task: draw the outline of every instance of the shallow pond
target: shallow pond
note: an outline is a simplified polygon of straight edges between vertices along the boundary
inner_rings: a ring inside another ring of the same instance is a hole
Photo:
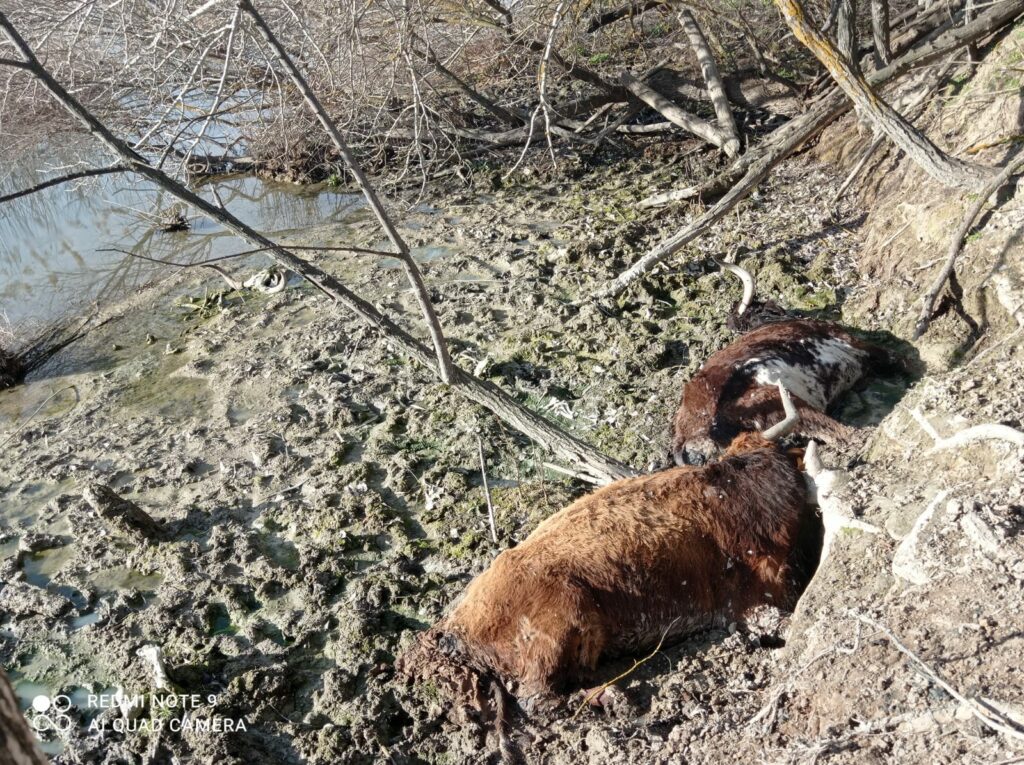
[[[157,225],[177,204],[171,196],[129,175],[119,174],[61,185],[0,205],[0,316],[15,324],[31,319],[44,321],[97,299],[114,299],[157,275],[165,267],[111,250],[122,250],[155,259],[191,263],[247,249],[238,239],[211,221],[188,214],[191,227],[186,231],[164,234]],[[335,191],[323,185],[306,188],[237,176],[202,185],[197,191],[210,200],[220,199],[234,214],[263,232],[285,239],[287,234],[323,224],[356,221],[366,213],[361,196]],[[108,164],[108,157],[86,137],[72,135],[53,139],[18,157],[0,180],[0,194],[27,188],[75,168]]]

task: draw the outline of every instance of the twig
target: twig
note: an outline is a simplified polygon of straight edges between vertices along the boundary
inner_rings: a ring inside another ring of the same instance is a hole
[[[630,675],[642,665],[651,659],[659,653],[664,642],[671,630],[681,617],[676,617],[664,630],[657,644],[649,655],[639,660],[634,660],[633,666],[629,669],[600,686],[594,689],[583,700],[573,715],[571,719],[575,720],[579,715],[593,700],[597,698],[612,685]]]
[[[101,168],[93,168],[70,173],[44,181],[31,187],[0,196],[0,204],[42,191],[48,188],[68,182],[85,178],[132,171],[129,165],[121,163]]]
[[[942,678],[911,650],[899,640],[889,628],[855,611],[850,611],[852,616],[881,632],[900,652],[909,657],[914,664],[931,680],[968,709],[981,723],[993,730],[1015,739],[1024,740],[1024,729],[1013,720],[984,702],[963,695]]]
[[[76,385],[68,385],[53,392],[42,402],[36,408],[22,424],[16,429],[7,435],[3,441],[0,441],[0,447],[4,446],[9,442],[28,425],[47,403],[62,392],[70,389],[75,391],[75,403],[77,404],[80,399]]]
[[[928,291],[922,299],[922,306],[912,339],[917,340],[923,335],[933,315],[935,303],[955,267],[956,260],[962,248],[964,240],[990,196],[1001,188],[1024,164],[1024,154],[1008,163],[1006,167],[987,184],[983,187],[974,203],[968,210],[960,226],[951,239],[946,261]]]
[[[116,252],[154,263],[182,268],[188,268],[206,266],[212,263],[238,258],[274,249],[268,246],[251,249],[232,254],[216,257],[193,263],[183,263],[156,258],[115,247],[97,249],[96,252]],[[364,248],[333,246],[305,246],[285,244],[288,249],[301,251],[348,252],[394,258],[396,253]]]
[[[488,482],[485,463],[482,440],[477,434],[478,451],[481,469],[481,473],[488,511],[488,515],[492,539],[493,543],[498,544],[498,539],[496,529],[495,514]]]
[[[596,485],[600,485],[601,481],[589,474],[582,472],[573,470],[559,465],[547,462],[542,462],[543,466],[555,472],[577,479]]]

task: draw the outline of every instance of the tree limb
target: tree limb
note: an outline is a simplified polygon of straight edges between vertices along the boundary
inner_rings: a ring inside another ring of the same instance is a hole
[[[36,737],[22,713],[16,696],[4,672],[0,668],[0,732],[0,761],[14,765],[45,765],[48,761],[39,748]]]
[[[624,18],[633,18],[644,14],[648,11],[666,5],[665,0],[634,0],[616,8],[594,16],[585,28],[586,33],[593,33],[606,26]]]
[[[802,4],[797,0],[774,0],[796,38],[808,48],[829,72],[831,76],[857,108],[870,119],[877,129],[886,134],[893,143],[901,149],[930,176],[944,185],[977,189],[992,177],[992,170],[964,162],[948,155],[912,126],[894,109],[875,94],[865,79],[808,20]]]
[[[61,184],[85,178],[124,172],[131,172],[131,166],[126,164],[117,164],[101,168],[94,168],[70,173],[44,181],[31,187],[0,196],[0,204],[33,194]]]
[[[681,25],[686,33],[697,59],[718,120],[718,129],[725,134],[724,152],[731,158],[739,154],[740,146],[738,130],[714,56],[700,27],[690,10],[683,7],[678,14]]]

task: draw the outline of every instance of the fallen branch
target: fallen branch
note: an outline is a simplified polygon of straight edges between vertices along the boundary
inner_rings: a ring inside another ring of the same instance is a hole
[[[620,81],[625,88],[637,98],[649,106],[675,125],[723,150],[731,157],[738,153],[739,146],[738,141],[731,143],[729,138],[721,130],[710,123],[685,111],[660,93],[628,72],[623,72],[620,76]]]
[[[989,703],[965,696],[946,681],[934,670],[898,639],[889,628],[855,611],[850,611],[851,616],[881,632],[894,646],[897,650],[907,656],[922,673],[958,702],[963,705],[984,725],[994,731],[1018,740],[1024,740],[1024,729],[1008,716],[996,709]]]
[[[936,300],[953,272],[957,258],[962,249],[965,238],[991,195],[997,192],[1006,182],[1024,166],[1024,156],[1020,156],[1016,160],[1012,161],[982,189],[964,217],[960,226],[951,239],[946,260],[932,284],[922,299],[922,306],[913,334],[913,339],[917,340],[924,334],[933,316]]]
[[[593,33],[606,26],[625,18],[634,18],[642,15],[648,11],[666,5],[665,0],[634,0],[607,12],[594,16],[584,30],[588,33]]]
[[[604,289],[595,291],[590,299],[599,300],[617,297],[647,272],[683,247],[701,236],[751,192],[767,175],[773,167],[849,109],[851,104],[837,91],[824,97],[804,114],[777,129],[761,148],[741,155],[730,168],[702,186],[701,196],[725,194],[718,203],[674,235],[663,241],[618,276]],[[927,64],[967,44],[984,38],[1024,13],[1024,0],[1005,0],[969,24],[951,29],[907,52],[888,66],[868,75],[867,80],[871,85],[878,85],[900,76],[913,69]]]
[[[729,158],[739,154],[741,146],[737,127],[714,56],[700,27],[690,10],[684,7],[678,12],[679,19],[696,56],[717,117],[719,131],[724,133],[725,141],[723,149]]]
[[[494,544],[498,543],[495,518],[495,513],[488,482],[486,470],[486,465],[484,456],[482,440],[478,434],[477,439],[479,461],[480,459],[481,474],[488,512],[488,516],[492,540]]]
[[[638,207],[642,209],[661,207],[675,202],[687,200],[699,196],[700,192],[700,187],[689,187],[687,188],[674,190],[649,196],[645,198],[638,203]]]

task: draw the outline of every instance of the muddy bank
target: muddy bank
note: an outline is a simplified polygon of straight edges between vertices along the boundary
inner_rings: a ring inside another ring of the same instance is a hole
[[[43,368],[24,386],[0,393],[0,502],[0,656],[26,706],[36,694],[69,696],[67,734],[47,739],[57,762],[481,762],[496,755],[493,733],[450,721],[431,687],[408,689],[393,681],[393,658],[497,554],[585,489],[542,467],[547,456],[482,410],[464,403],[308,287],[296,281],[280,294],[223,293],[223,282],[187,276],[137,297],[135,305]],[[762,608],[750,620],[667,647],[622,680],[623,702],[607,712],[566,707],[518,724],[528,759],[537,762],[821,761],[990,762],[1013,756],[1011,742],[990,732],[858,615],[885,625],[962,693],[1022,708],[1019,672],[1021,585],[1021,456],[1002,444],[937,455],[906,409],[918,406],[943,434],[982,420],[1022,427],[1020,335],[993,304],[982,345],[946,357],[967,363],[929,367],[921,381],[875,381],[843,402],[841,417],[863,427],[856,443],[825,461],[852,471],[847,500],[884,533],[844,535],[793,615]],[[759,290],[795,313],[844,319],[853,326],[906,336],[902,321],[920,282],[905,277],[937,255],[926,246],[891,265],[903,275],[891,280],[879,269],[887,206],[867,195],[830,204],[843,170],[806,157],[787,164],[711,236],[646,279],[610,316],[572,303],[694,213],[686,205],[638,213],[635,202],[693,176],[685,150],[652,144],[650,158],[626,161],[613,151],[589,164],[446,195],[411,213],[404,233],[415,246],[457,359],[616,458],[642,468],[665,457],[668,423],[683,380],[731,337],[725,318],[740,289],[703,256],[732,251],[756,274]],[[317,262],[424,334],[411,293],[393,263],[322,254]],[[367,222],[353,221],[302,232],[304,242],[375,247],[381,238]],[[476,437],[484,443],[500,542],[490,542]],[[1019,221],[990,246],[1019,277]],[[130,502],[149,520],[118,524],[97,483]],[[136,719],[107,703],[120,688],[126,696],[156,693]],[[145,646],[160,646],[168,684],[143,654]],[[626,660],[601,667],[609,679],[631,668]],[[114,723],[126,719],[165,721],[145,729]],[[928,342],[962,342],[939,326]],[[892,309],[872,309],[871,294],[883,295]],[[189,711],[168,703],[185,694]]]

